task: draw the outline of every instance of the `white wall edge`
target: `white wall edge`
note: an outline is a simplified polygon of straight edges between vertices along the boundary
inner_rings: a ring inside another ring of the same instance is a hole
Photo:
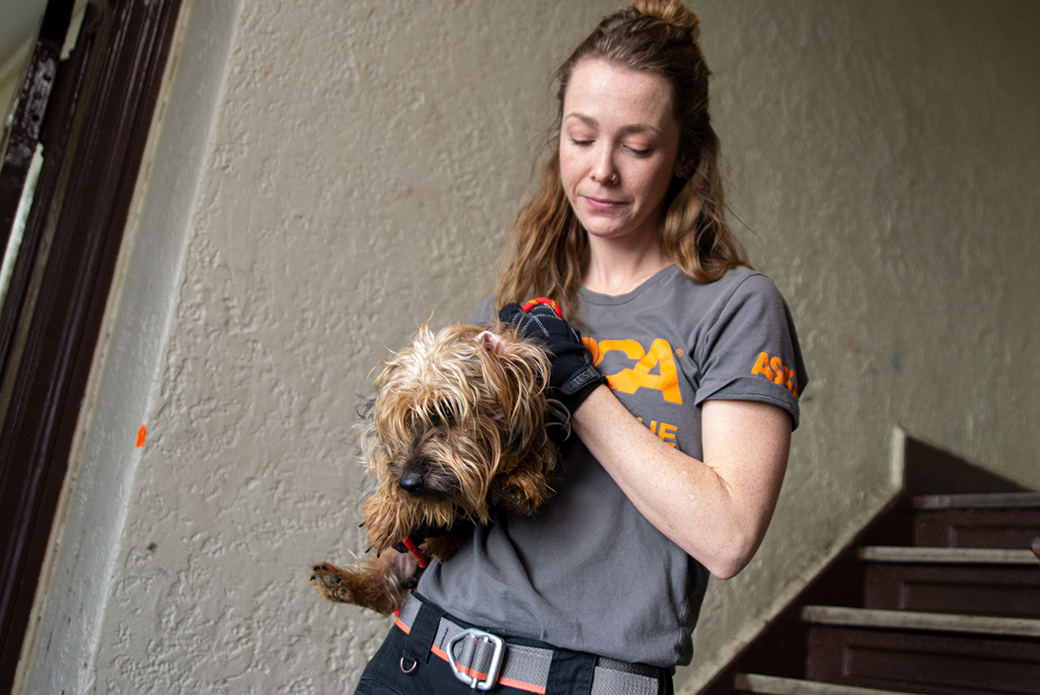
[[[890,472],[889,483],[891,488],[897,493],[902,490],[905,482],[906,476],[905,456],[907,435],[903,429],[897,426],[893,428],[890,447]]]
[[[83,693],[91,691],[102,626],[135,475],[145,451],[135,446],[137,428],[147,421],[160,391],[159,380],[178,293],[200,183],[226,77],[228,55],[241,4],[239,0],[183,0],[137,181],[89,380],[22,650],[12,693]]]

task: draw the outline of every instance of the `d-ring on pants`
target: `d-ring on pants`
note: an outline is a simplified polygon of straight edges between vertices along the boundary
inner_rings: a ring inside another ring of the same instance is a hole
[[[631,664],[593,655],[556,648],[539,641],[495,635],[448,615],[436,605],[415,596],[414,591],[397,615],[396,624],[363,673],[355,695],[465,695],[484,691],[506,695],[529,693],[549,695],[672,695],[672,680],[669,670],[638,664]]]

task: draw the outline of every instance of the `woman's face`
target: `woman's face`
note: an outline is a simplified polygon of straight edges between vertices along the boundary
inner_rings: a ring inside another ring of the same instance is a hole
[[[572,73],[565,93],[560,139],[560,172],[564,191],[579,220],[592,237],[627,243],[644,243],[651,236],[659,234],[665,215],[664,198],[676,169],[679,144],[679,126],[673,114],[671,85],[661,76],[619,66],[600,59],[588,59],[578,63]]]

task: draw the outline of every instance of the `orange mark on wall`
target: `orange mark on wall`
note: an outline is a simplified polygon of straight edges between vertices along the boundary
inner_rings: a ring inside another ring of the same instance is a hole
[[[143,423],[138,430],[137,435],[136,448],[140,448],[144,446],[146,438],[146,427]]]

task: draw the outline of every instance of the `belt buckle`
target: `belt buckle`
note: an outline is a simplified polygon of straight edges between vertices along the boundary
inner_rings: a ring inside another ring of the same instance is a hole
[[[500,637],[475,628],[470,628],[460,632],[448,640],[445,651],[448,657],[448,661],[453,673],[458,680],[468,684],[471,689],[488,690],[496,685],[502,664],[504,649],[504,640]],[[467,637],[471,637],[479,642],[490,643],[494,645],[494,649],[486,678],[482,680],[477,676],[464,673],[458,664],[454,655],[454,645]]]

